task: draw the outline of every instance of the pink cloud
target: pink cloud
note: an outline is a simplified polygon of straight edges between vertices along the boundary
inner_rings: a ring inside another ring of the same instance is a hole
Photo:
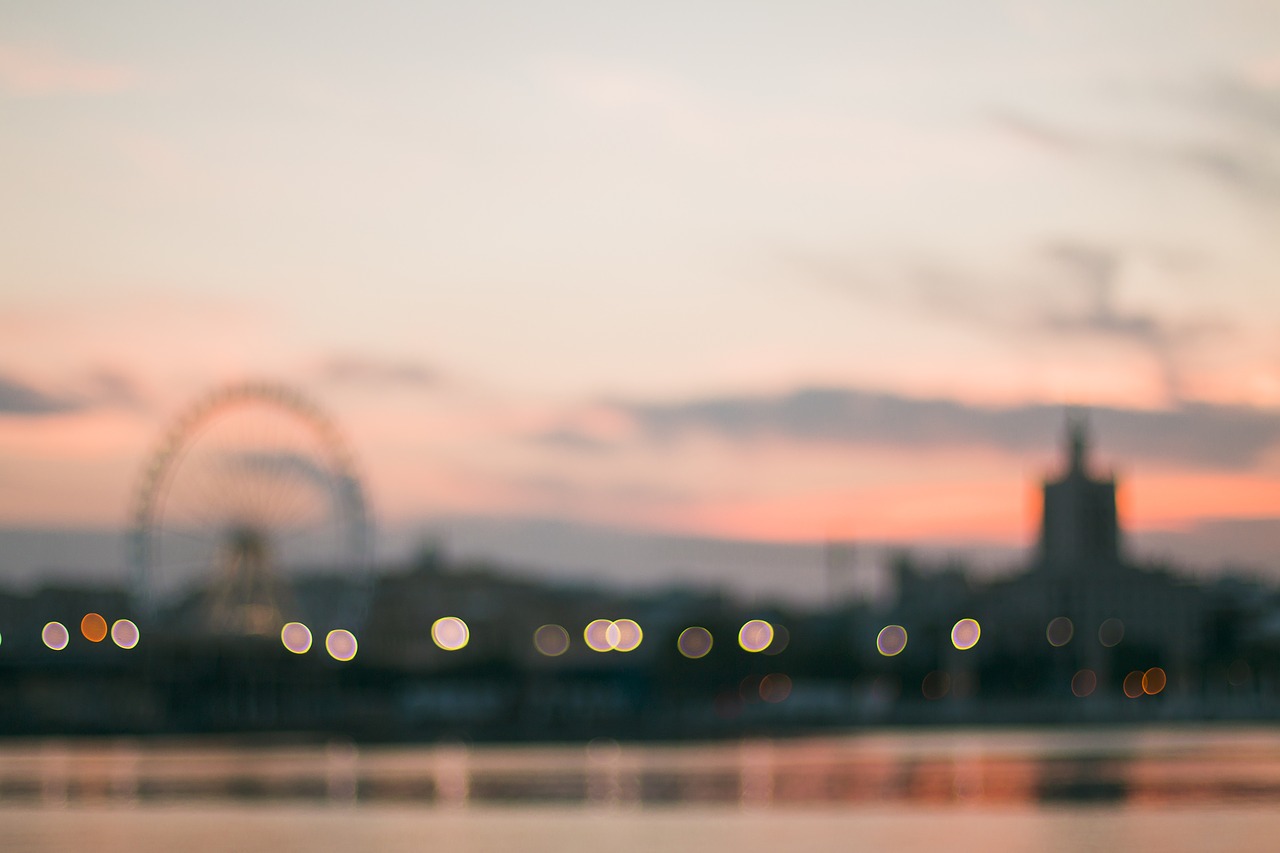
[[[0,45],[0,91],[17,96],[33,97],[66,94],[103,94],[121,91],[130,87],[136,82],[136,72],[124,66],[75,58],[51,48],[7,45]]]

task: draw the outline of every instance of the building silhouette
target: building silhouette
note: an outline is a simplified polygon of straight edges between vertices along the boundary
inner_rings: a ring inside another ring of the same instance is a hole
[[[1048,569],[1077,573],[1096,573],[1111,570],[1121,562],[1121,544],[1116,502],[1116,485],[1113,477],[1096,478],[1089,472],[1087,423],[1082,415],[1068,416],[1067,433],[1067,468],[1060,477],[1045,482],[1043,488],[1043,510],[1037,554],[1040,564]]]

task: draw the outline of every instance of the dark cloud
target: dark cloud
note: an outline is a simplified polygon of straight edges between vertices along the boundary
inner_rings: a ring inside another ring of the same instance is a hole
[[[358,357],[334,357],[320,366],[320,377],[327,381],[374,386],[397,385],[420,387],[433,387],[439,383],[438,371],[419,363],[407,361],[387,361]]]
[[[102,370],[94,372],[76,384],[78,390],[58,393],[40,389],[13,377],[0,375],[0,415],[35,417],[63,414],[107,406],[142,406],[143,399],[135,384],[128,378],[112,371]]]
[[[1280,89],[1260,86],[1238,78],[1224,75],[1211,75],[1183,92],[1179,92],[1174,95],[1196,109],[1215,113],[1223,117],[1260,130],[1280,133]]]
[[[1177,354],[1204,337],[1227,332],[1226,325],[1209,317],[1186,323],[1171,322],[1154,312],[1117,309],[1115,302],[1119,274],[1127,254],[1117,249],[1093,245],[1062,243],[1048,246],[1045,254],[1085,290],[1085,305],[1073,311],[1065,311],[1059,307],[1045,309],[1037,323],[1042,331],[1056,335],[1104,337],[1129,341],[1148,352],[1159,366],[1164,380],[1167,399],[1173,401],[1181,398],[1181,381]]]
[[[1249,148],[1230,148],[1222,146],[1203,145],[1189,147],[1173,152],[1172,156],[1190,169],[1229,189],[1265,200],[1280,200],[1280,170],[1274,157]]]
[[[1226,78],[1209,78],[1189,93],[1178,92],[1172,100],[1214,119],[1214,132],[1210,140],[1171,139],[1159,142],[1073,131],[1063,126],[1019,110],[1005,109],[989,111],[985,116],[993,126],[1033,146],[1061,153],[1117,160],[1141,169],[1154,165],[1202,177],[1231,192],[1257,201],[1280,202],[1280,159],[1274,154],[1280,144],[1280,91],[1262,89]]]
[[[37,416],[56,414],[74,411],[83,407],[83,403],[77,399],[49,394],[11,378],[0,375],[0,415]]]
[[[916,318],[927,317],[967,326],[1014,345],[1089,339],[1125,341],[1148,354],[1161,372],[1168,401],[1181,399],[1180,361],[1205,339],[1226,334],[1231,328],[1219,319],[1204,316],[1188,320],[1170,318],[1156,310],[1119,309],[1116,298],[1124,265],[1137,258],[1173,276],[1196,261],[1183,251],[1146,247],[1109,246],[1061,240],[1038,249],[1034,259],[1015,275],[981,276],[944,260],[929,258],[904,259],[895,270],[882,272],[876,283],[854,263],[793,252],[782,254],[785,264],[819,286],[832,288],[862,301],[878,303]]]
[[[763,438],[779,438],[800,442],[921,448],[956,446],[984,446],[1016,453],[1041,453],[1058,441],[1063,429],[1063,406],[1035,404],[987,408],[949,399],[924,399],[856,389],[804,388],[779,396],[721,396],[670,403],[616,403],[651,440],[665,441],[693,431],[708,431],[731,441],[747,442]],[[1275,413],[1246,407],[1207,405],[1183,405],[1163,411],[1100,407],[1087,411],[1097,444],[1109,459],[1158,461],[1215,468],[1243,469],[1256,464],[1267,449],[1280,442],[1280,418]]]

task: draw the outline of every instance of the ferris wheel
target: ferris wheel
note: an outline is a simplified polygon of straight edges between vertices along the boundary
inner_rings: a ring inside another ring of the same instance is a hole
[[[330,419],[303,395],[284,385],[253,381],[224,387],[199,400],[171,423],[147,463],[136,498],[131,537],[135,597],[143,614],[188,632],[239,635],[276,633],[288,621],[319,620],[333,627],[350,627],[364,616],[369,582],[369,524],[362,490],[344,441]]]

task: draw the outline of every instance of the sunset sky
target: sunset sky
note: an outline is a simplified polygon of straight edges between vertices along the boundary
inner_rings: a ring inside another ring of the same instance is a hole
[[[1121,477],[1123,521],[1138,541],[1174,543],[1202,561],[1271,560],[1280,575],[1280,548],[1255,534],[1280,531],[1280,7],[1268,0],[1168,0],[1111,4],[934,1],[891,3],[487,3],[5,4],[0,16],[0,528],[113,529],[125,525],[144,462],[171,418],[218,384],[259,376],[291,384],[329,411],[354,451],[379,528],[447,530],[450,517],[546,518],[640,532],[794,542],[826,539],[1024,545],[1033,537],[1036,482],[1057,464],[1065,405],[1089,407],[1099,464]]]

